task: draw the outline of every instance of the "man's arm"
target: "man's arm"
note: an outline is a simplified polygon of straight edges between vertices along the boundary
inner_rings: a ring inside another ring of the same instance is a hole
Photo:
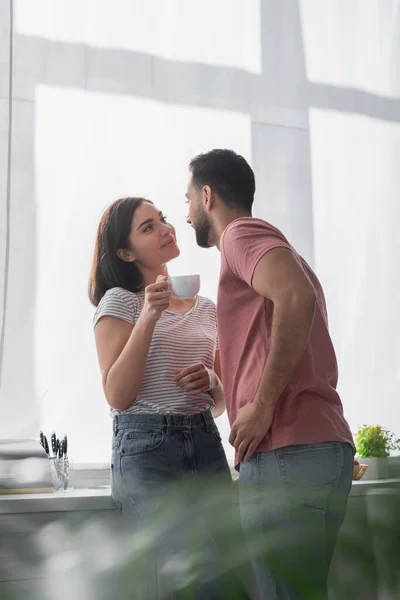
[[[314,319],[316,300],[315,290],[311,282],[291,251],[285,248],[276,248],[265,254],[256,267],[252,282],[252,286],[256,292],[272,301],[274,306],[273,311],[270,350],[260,382],[255,401],[261,406],[270,406],[274,408],[277,401],[284,390],[289,383],[292,375],[304,352],[307,343]]]
[[[255,268],[252,280],[252,286],[255,291],[273,302],[273,313],[270,349],[253,404],[240,409],[236,420],[232,427],[230,441],[238,452],[239,460],[249,460],[260,442],[271,426],[277,401],[288,384],[304,352],[311,330],[315,313],[316,297],[313,285],[290,249],[280,247],[271,250],[262,257]]]

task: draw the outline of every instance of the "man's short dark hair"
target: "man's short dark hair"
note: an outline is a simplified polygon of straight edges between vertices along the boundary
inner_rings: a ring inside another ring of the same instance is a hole
[[[245,211],[251,213],[255,190],[255,179],[253,171],[245,159],[231,150],[225,149],[215,149],[206,153],[200,154],[191,160],[189,167],[192,175],[193,184],[198,188],[208,185],[221,199],[227,206]]]

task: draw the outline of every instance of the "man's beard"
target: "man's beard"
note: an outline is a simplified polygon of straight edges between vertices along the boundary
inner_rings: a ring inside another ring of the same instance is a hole
[[[193,224],[195,231],[197,245],[203,248],[209,248],[213,246],[209,242],[210,233],[212,228],[209,220],[206,214],[200,209],[196,216],[196,222],[197,223]]]

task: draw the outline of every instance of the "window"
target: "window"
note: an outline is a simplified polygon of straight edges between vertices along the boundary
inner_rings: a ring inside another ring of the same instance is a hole
[[[187,208],[184,197],[188,176],[188,163],[191,157],[200,151],[216,147],[233,147],[250,159],[250,119],[242,114],[208,109],[173,106],[143,99],[40,86],[37,91],[35,153],[37,196],[37,293],[34,318],[35,398],[40,401],[40,421],[46,430],[65,430],[69,433],[71,457],[87,462],[108,460],[111,422],[102,390],[92,330],[93,310],[87,298],[87,282],[95,231],[101,212],[112,200],[125,195],[143,195],[153,200],[176,226],[182,256],[170,265],[171,274],[200,273],[202,282],[201,293],[215,300],[219,266],[218,250],[202,250],[197,247],[192,229],[185,223]],[[228,435],[226,417],[221,417],[221,428],[226,440]]]

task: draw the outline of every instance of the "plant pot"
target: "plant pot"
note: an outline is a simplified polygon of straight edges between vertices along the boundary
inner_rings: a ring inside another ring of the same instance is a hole
[[[363,477],[364,480],[377,480],[388,479],[388,462],[387,458],[374,458],[358,458],[359,463],[368,465],[368,468],[365,473]]]

